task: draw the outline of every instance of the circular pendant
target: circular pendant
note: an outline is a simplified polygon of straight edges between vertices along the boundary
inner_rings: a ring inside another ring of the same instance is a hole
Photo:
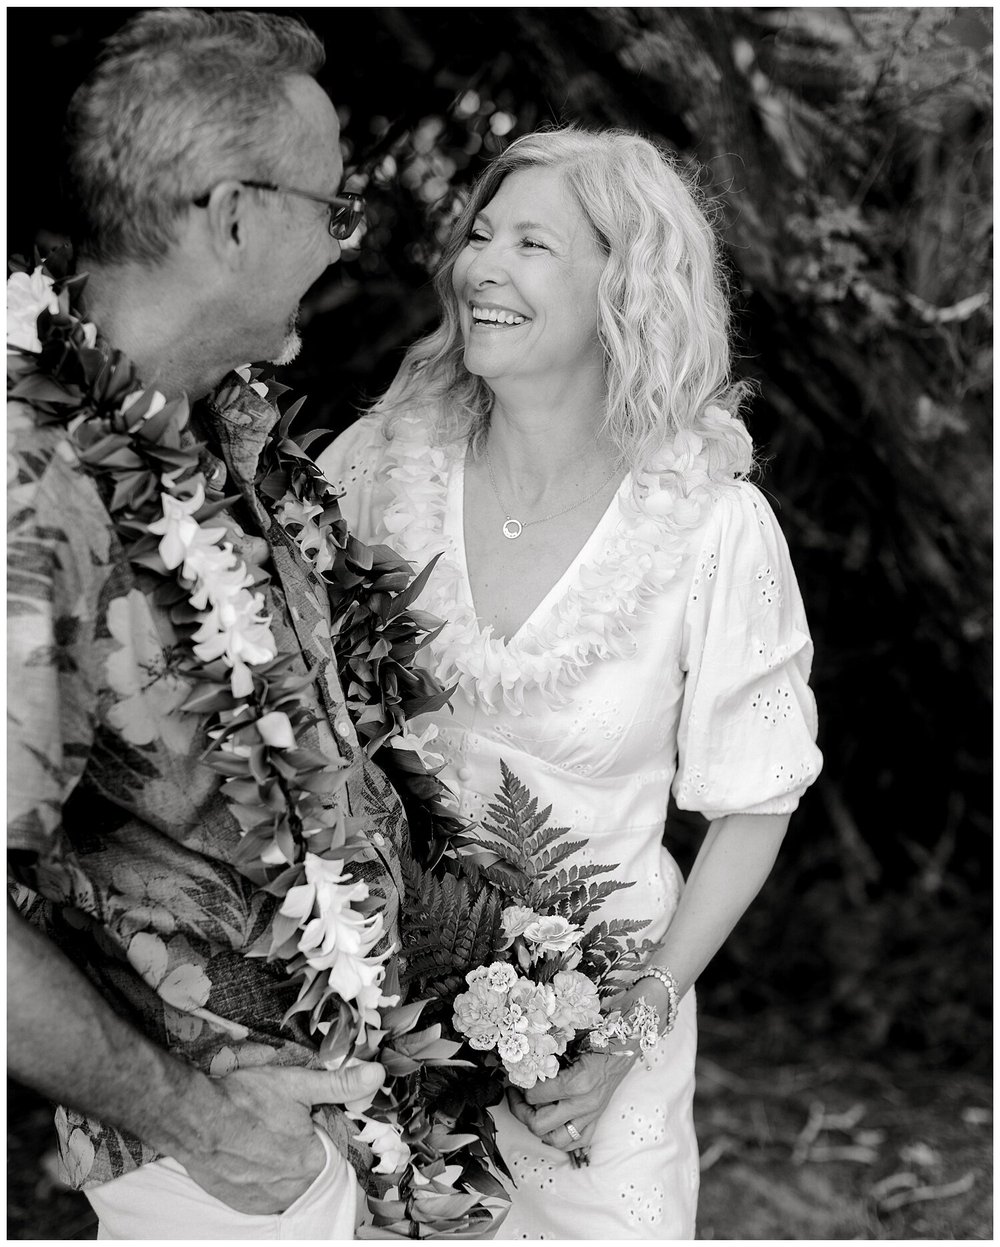
[[[523,528],[521,522],[512,518],[507,518],[503,524],[502,529],[503,535],[509,540],[514,540],[520,536]]]

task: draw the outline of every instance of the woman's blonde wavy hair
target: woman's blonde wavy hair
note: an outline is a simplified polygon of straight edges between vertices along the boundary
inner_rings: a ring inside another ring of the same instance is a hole
[[[730,379],[729,304],[715,236],[696,190],[672,159],[639,134],[618,130],[593,132],[567,127],[525,135],[510,145],[479,177],[445,247],[435,283],[443,314],[439,327],[410,347],[396,379],[373,410],[384,414],[387,436],[400,416],[420,411],[432,419],[439,443],[465,436],[477,449],[488,428],[493,396],[486,382],[465,369],[458,299],[452,287],[452,270],[478,215],[510,173],[532,167],[560,168],[609,259],[599,283],[599,337],[604,349],[607,408],[604,426],[628,468],[638,472],[655,462],[657,451],[681,429],[698,433],[705,440],[712,477],[744,476],[752,467],[752,443],[740,419],[720,419],[711,407],[735,412],[743,393]]]

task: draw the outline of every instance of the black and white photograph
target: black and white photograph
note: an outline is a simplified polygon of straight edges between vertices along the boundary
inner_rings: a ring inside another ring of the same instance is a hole
[[[7,1056],[7,1240],[992,1240],[992,798],[992,7],[27,6],[7,5]]]

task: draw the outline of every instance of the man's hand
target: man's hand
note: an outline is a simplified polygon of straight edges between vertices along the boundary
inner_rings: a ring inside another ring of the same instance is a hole
[[[257,1215],[283,1211],[303,1193],[324,1167],[323,1147],[311,1117],[312,1106],[367,1099],[386,1077],[382,1066],[358,1064],[337,1072],[270,1066],[237,1071],[215,1080],[156,1045],[117,1014],[82,974],[47,937],[27,923],[8,902],[8,992],[19,1003],[8,1019],[8,1063],[11,1074],[49,1099],[71,1106],[131,1133],[182,1164],[198,1184],[231,1207]]]
[[[287,1067],[260,1067],[235,1072],[210,1082],[211,1096],[201,1109],[208,1127],[204,1136],[174,1145],[171,1153],[203,1189],[240,1212],[259,1215],[283,1212],[309,1187],[324,1167],[325,1155],[310,1113],[314,1105],[350,1102],[372,1093],[381,1085],[385,1075],[383,1067],[366,1063],[335,1072]]]

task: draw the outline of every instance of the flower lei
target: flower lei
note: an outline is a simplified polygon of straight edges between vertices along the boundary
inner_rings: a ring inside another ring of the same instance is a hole
[[[128,359],[98,347],[96,331],[74,308],[85,278],[69,276],[59,253],[32,270],[17,260],[8,285],[8,398],[30,403],[40,424],[64,426],[79,457],[101,486],[112,520],[142,588],[154,593],[191,652],[183,672],[194,684],[182,710],[207,716],[205,764],[223,775],[222,791],[243,833],[235,866],[280,901],[259,954],[284,961],[299,994],[285,1018],[304,1013],[324,1066],[378,1060],[391,1076],[376,1097],[348,1108],[379,1159],[373,1173],[391,1174],[393,1185],[369,1201],[381,1235],[474,1237],[503,1217],[507,1201],[471,1136],[454,1135],[422,1107],[418,1076],[422,1067],[451,1065],[459,1044],[442,1039],[440,1024],[415,1031],[424,1003],[402,1005],[390,948],[374,952],[387,933],[376,899],[344,867],[371,853],[371,844],[325,801],[345,782],[346,770],[298,740],[315,719],[304,690],[313,680],[294,673],[295,654],[278,652],[262,594],[213,517],[233,500],[208,503],[197,444],[188,437],[189,404],[142,388]],[[449,806],[449,793],[428,767],[427,737],[406,732],[407,719],[443,704],[449,695],[428,673],[412,666],[413,655],[431,639],[437,620],[409,608],[432,568],[418,575],[388,547],[367,547],[347,532],[333,487],[288,431],[298,402],[281,419],[261,459],[259,490],[277,502],[274,514],[328,590],[335,630],[335,649],[351,715],[368,756],[380,764],[401,796],[417,852],[425,866],[454,866],[462,853],[475,862],[476,850]],[[240,370],[258,398],[273,400],[287,388]]]

